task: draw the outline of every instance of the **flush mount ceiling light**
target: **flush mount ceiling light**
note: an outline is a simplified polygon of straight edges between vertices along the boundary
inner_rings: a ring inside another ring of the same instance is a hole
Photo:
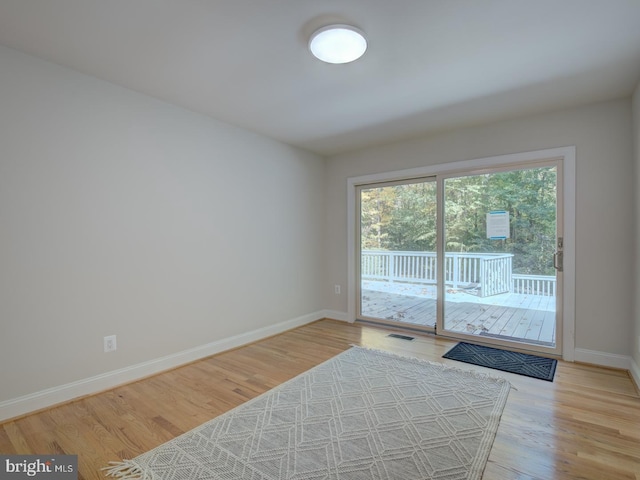
[[[322,27],[313,33],[309,41],[309,49],[315,57],[327,63],[338,64],[348,63],[358,59],[364,54],[367,48],[367,42],[362,31],[352,26],[339,24]]]

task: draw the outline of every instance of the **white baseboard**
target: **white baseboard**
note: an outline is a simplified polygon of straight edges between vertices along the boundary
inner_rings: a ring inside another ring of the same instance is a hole
[[[324,318],[335,318],[324,311],[320,311],[217,341],[180,352],[102,374],[19,397],[0,402],[0,422],[48,407],[102,391],[158,373],[169,369],[268,337],[312,322]]]
[[[633,361],[632,357],[628,356],[608,353],[579,348],[574,349],[574,361],[579,362],[586,363],[631,371]]]
[[[342,321],[348,322],[348,314],[349,313],[332,310],[323,310],[324,318],[332,319]]]
[[[0,422],[61,403],[119,386],[187,363],[259,340],[312,322],[324,318],[328,318],[348,322],[348,313],[331,310],[322,310],[266,327],[220,340],[170,355],[66,384],[19,397],[0,402]],[[628,370],[640,389],[640,368],[632,357],[584,349],[575,348],[575,361]]]

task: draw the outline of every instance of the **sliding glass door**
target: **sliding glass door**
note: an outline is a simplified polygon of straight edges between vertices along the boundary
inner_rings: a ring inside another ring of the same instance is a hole
[[[402,326],[406,328],[435,331],[439,334],[464,340],[512,347],[551,354],[561,354],[562,251],[563,247],[561,190],[562,161],[551,159],[477,170],[472,169],[438,173],[434,176],[356,185],[356,316],[357,320]]]

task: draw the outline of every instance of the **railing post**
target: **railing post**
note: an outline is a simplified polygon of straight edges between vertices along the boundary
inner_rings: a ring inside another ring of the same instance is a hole
[[[389,264],[389,279],[390,283],[394,283],[395,273],[395,252],[391,252],[388,254]]]
[[[486,267],[484,258],[480,258],[480,284],[479,295],[480,297],[484,297],[486,293],[487,289]]]
[[[453,268],[452,266],[453,272],[453,288],[457,288],[458,287],[459,279],[459,259],[458,254],[453,254],[452,258],[453,260]]]

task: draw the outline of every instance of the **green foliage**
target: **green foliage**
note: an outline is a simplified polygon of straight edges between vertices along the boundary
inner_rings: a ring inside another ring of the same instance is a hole
[[[362,248],[377,250],[430,251],[434,251],[436,247],[436,187],[435,182],[427,182],[374,188],[363,190],[361,194],[361,204]]]
[[[556,169],[552,167],[537,168],[451,178],[445,180],[445,242],[447,251],[488,253],[503,252],[514,254],[513,262],[514,273],[548,275],[553,274],[552,255],[555,250],[556,198]],[[436,186],[435,181],[366,189],[361,192],[361,204],[362,248],[402,251],[436,251]],[[491,240],[486,238],[486,214],[493,210],[504,210],[510,213],[510,238],[506,240]]]

